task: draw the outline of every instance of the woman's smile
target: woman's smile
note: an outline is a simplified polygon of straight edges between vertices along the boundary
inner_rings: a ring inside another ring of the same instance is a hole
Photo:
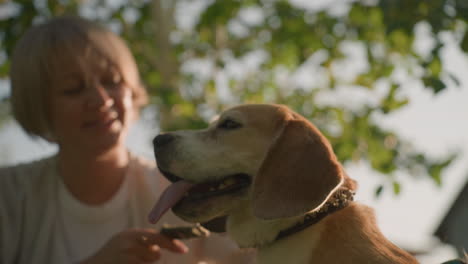
[[[117,124],[117,123],[121,123],[119,119],[118,118],[119,116],[117,112],[113,111],[101,116],[94,118],[92,118],[84,122],[82,126],[83,128],[108,129]]]

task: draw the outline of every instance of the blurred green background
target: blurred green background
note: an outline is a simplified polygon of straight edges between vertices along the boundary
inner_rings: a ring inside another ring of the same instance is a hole
[[[411,104],[411,100],[402,93],[406,80],[418,81],[437,96],[449,85],[459,85],[458,77],[447,70],[441,58],[441,49],[444,45],[442,32],[453,35],[462,51],[468,51],[468,2],[464,0],[435,0],[419,1],[397,0],[349,1],[303,1],[252,0],[238,1],[142,0],[126,1],[17,0],[3,2],[0,6],[0,78],[8,79],[9,57],[15,43],[28,27],[50,17],[65,14],[78,14],[105,24],[126,39],[137,60],[144,81],[151,95],[150,109],[156,113],[157,122],[162,131],[204,127],[215,114],[229,106],[241,103],[265,102],[286,104],[312,121],[330,140],[341,162],[365,160],[383,177],[374,192],[378,195],[387,188],[398,194],[403,187],[393,175],[395,171],[405,171],[409,175],[426,177],[438,185],[442,184],[441,172],[456,156],[455,152],[440,158],[430,158],[394,131],[379,125],[379,120]],[[8,106],[8,93],[4,92],[0,107],[2,123],[11,117]],[[333,94],[338,91],[349,95],[349,103],[336,103]],[[353,103],[354,95],[364,94],[368,99]],[[424,45],[417,47],[418,31]]]

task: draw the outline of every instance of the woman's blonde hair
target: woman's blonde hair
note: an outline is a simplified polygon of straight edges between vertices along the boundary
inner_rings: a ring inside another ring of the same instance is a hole
[[[78,17],[67,17],[53,18],[46,23],[30,28],[18,42],[13,52],[10,76],[11,80],[11,103],[14,117],[28,134],[48,139],[52,138],[49,102],[51,80],[54,75],[60,74],[60,70],[56,66],[58,60],[65,60],[71,63],[79,63],[91,50],[101,55],[112,64],[119,72],[125,83],[132,90],[134,105],[137,111],[146,103],[148,97],[145,89],[141,82],[137,66],[133,56],[124,41],[119,36],[107,29],[97,24]]]

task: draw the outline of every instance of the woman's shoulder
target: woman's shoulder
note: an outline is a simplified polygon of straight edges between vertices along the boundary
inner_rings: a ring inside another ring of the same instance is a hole
[[[158,186],[162,184],[161,182],[162,178],[154,160],[141,155],[138,155],[131,153],[130,173],[136,181],[146,184],[150,186]]]
[[[156,169],[156,165],[155,161],[144,156],[135,154],[131,152],[130,151],[131,165],[136,168],[141,169],[148,171],[153,171]]]
[[[12,187],[20,187],[26,185],[33,185],[47,173],[43,173],[52,165],[55,160],[55,156],[51,156],[28,162],[24,162],[6,166],[4,167],[0,167],[0,189]]]

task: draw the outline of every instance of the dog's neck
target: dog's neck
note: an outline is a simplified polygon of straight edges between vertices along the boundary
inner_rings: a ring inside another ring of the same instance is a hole
[[[301,231],[312,225],[314,225],[327,216],[339,210],[344,208],[349,205],[349,203],[353,201],[354,195],[355,193],[349,189],[345,188],[341,188],[335,192],[335,193],[320,209],[304,215],[303,220],[295,225],[286,229],[282,230],[276,237],[275,241],[277,241]]]
[[[248,205],[247,200],[244,204],[240,204],[238,208],[231,213],[228,219],[227,226],[227,230],[231,237],[237,242],[240,247],[249,247],[262,248],[279,242],[284,238],[292,235],[307,228],[313,228],[320,220],[333,213],[347,206],[353,199],[354,192],[349,189],[342,187],[336,191],[334,195],[318,210],[311,212],[306,215],[283,219],[267,220],[263,220],[259,219],[253,215],[252,210]]]

